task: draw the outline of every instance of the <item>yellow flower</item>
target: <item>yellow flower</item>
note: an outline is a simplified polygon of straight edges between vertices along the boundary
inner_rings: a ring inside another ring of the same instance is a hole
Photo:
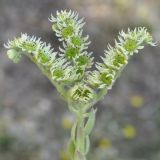
[[[125,138],[130,139],[134,138],[136,135],[136,128],[132,125],[128,124],[130,125],[126,125],[123,129],[123,133]]]
[[[102,138],[99,142],[98,147],[99,145],[99,148],[103,149],[107,149],[111,147],[112,146],[112,142],[110,140],[106,138]]]
[[[62,118],[61,124],[63,129],[67,129],[68,130],[69,128],[70,130],[73,124],[73,120],[70,118],[72,117],[66,116]]]
[[[144,102],[144,98],[142,96],[136,95],[134,97],[133,95],[130,99],[130,102],[132,106],[138,108],[142,106],[143,106]]]

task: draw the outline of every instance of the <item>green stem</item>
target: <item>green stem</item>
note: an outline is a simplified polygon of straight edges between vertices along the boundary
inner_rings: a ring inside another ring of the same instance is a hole
[[[57,83],[50,78],[53,76],[51,76],[49,71],[37,63],[35,59],[33,59],[35,58],[29,55],[27,55],[30,59],[30,60],[36,64],[37,64],[38,67],[42,72],[50,81],[56,88],[57,90],[66,101],[68,99],[67,96],[66,90],[64,88],[62,84]]]
[[[77,106],[71,105],[69,106],[71,111],[75,114],[76,114],[76,118],[77,118],[71,130],[71,137],[69,145],[68,150],[70,154],[70,159],[73,160],[87,160],[86,157],[86,156],[88,152],[90,147],[90,143],[89,136],[90,135],[95,123],[95,120],[96,110],[92,108],[91,107],[89,113],[88,110],[88,106],[91,106],[88,104],[84,105],[80,104]],[[86,107],[87,107],[87,109],[83,109]]]
[[[84,125],[84,119],[83,114],[84,113],[80,112],[77,118],[78,120],[77,126],[76,139],[76,146],[75,155],[75,159],[73,160],[86,160],[85,151],[85,140]]]
[[[85,112],[84,114],[80,108],[79,107],[79,112],[77,112],[76,116],[77,119],[74,124],[71,131],[71,135],[70,144],[68,149],[70,153],[71,159],[72,160],[86,160],[86,153],[85,149],[86,145],[86,141],[85,130],[84,131],[85,125],[85,120],[86,116],[84,116]]]

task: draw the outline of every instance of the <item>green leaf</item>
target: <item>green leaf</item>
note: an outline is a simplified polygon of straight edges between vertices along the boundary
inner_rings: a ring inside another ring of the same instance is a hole
[[[75,122],[72,127],[71,131],[71,135],[72,141],[73,139],[75,143],[76,134],[77,122]]]
[[[90,147],[90,141],[89,136],[86,136],[85,145],[85,154],[86,156],[89,151]]]
[[[93,108],[89,115],[88,120],[85,126],[84,131],[86,136],[90,134],[94,126],[95,122],[96,109],[95,111]]]

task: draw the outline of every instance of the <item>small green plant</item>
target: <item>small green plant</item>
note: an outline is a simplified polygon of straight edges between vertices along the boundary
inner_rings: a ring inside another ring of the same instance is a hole
[[[38,66],[43,73],[52,83],[56,87],[60,94],[67,103],[70,111],[75,114],[77,118],[71,129],[71,136],[68,148],[71,160],[85,160],[90,147],[90,141],[89,137],[95,123],[96,109],[93,108],[94,104],[101,100],[112,87],[115,81],[119,76],[124,67],[126,66],[131,56],[136,53],[141,49],[143,49],[145,44],[156,46],[153,42],[152,36],[148,33],[146,28],[139,27],[132,30],[128,29],[126,33],[123,31],[120,32],[118,38],[115,42],[115,48],[108,45],[108,49],[106,50],[101,63],[96,63],[95,66],[96,70],[92,69],[94,64],[92,54],[87,52],[87,48],[90,43],[88,36],[83,36],[83,28],[84,24],[83,18],[78,20],[78,14],[71,11],[59,11],[55,18],[52,14],[49,19],[52,24],[52,28],[59,40],[62,44],[57,53],[51,47],[51,45],[41,41],[41,39],[34,36],[31,37],[26,34],[21,34],[21,36],[13,40],[4,45],[8,50],[7,55],[13,62],[18,63],[23,55],[25,55]]]

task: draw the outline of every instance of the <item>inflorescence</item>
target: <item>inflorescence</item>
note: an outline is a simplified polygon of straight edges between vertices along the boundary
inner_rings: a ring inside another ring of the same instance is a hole
[[[115,46],[108,45],[108,49],[105,50],[105,54],[102,58],[102,63],[95,63],[96,70],[92,70],[93,60],[92,53],[87,51],[88,47],[90,43],[89,36],[83,36],[83,30],[84,22],[83,18],[78,19],[78,13],[70,11],[69,12],[65,11],[58,12],[55,18],[52,14],[49,19],[52,24],[52,28],[59,40],[63,44],[59,48],[59,52],[55,52],[51,47],[51,45],[41,41],[41,39],[34,36],[31,37],[26,34],[21,34],[21,36],[13,40],[8,42],[5,46],[8,50],[7,55],[13,62],[18,63],[23,55],[28,56],[49,78],[54,84],[59,84],[66,92],[68,101],[73,101],[82,103],[88,103],[92,101],[96,98],[96,94],[102,90],[106,92],[110,89],[121,72],[128,62],[130,58],[134,53],[138,53],[139,50],[144,48],[144,45],[148,44],[152,46],[156,46],[153,42],[152,36],[148,33],[146,28],[142,27],[138,27],[133,30],[128,29],[127,32],[122,31],[119,33],[118,40],[115,40]],[[68,90],[70,91],[66,91],[66,87]]]

